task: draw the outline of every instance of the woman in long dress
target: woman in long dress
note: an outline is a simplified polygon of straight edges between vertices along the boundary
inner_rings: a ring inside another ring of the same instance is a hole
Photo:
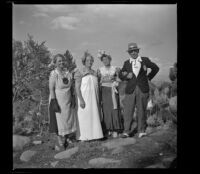
[[[82,70],[76,72],[75,75],[76,92],[78,97],[78,122],[77,139],[83,141],[98,139],[99,139],[103,138],[103,134],[100,119],[99,97],[98,84],[97,73],[91,68],[94,61],[93,57],[87,52],[86,51],[82,60],[84,67]]]
[[[72,99],[71,92],[72,78],[72,74],[64,68],[64,59],[63,55],[59,54],[57,54],[54,58],[53,62],[56,66],[56,69],[51,72],[49,81],[50,97],[51,101],[56,99],[58,104],[60,108],[60,112],[56,112],[56,118],[58,130],[58,143],[60,147],[63,147],[68,140],[69,143],[69,139],[68,136],[76,131],[76,114],[75,109],[71,107],[71,103]]]
[[[103,115],[102,124],[104,129],[104,133],[108,136],[110,136],[110,135],[114,138],[118,137],[118,135],[122,130],[123,126],[122,122],[122,118],[120,110],[120,106],[118,90],[117,89],[118,85],[118,81],[117,74],[118,70],[116,66],[111,66],[111,56],[105,53],[105,51],[99,51],[99,55],[98,56],[103,63],[104,65],[103,67],[99,68],[98,72],[99,78],[100,76],[101,95],[102,109]]]

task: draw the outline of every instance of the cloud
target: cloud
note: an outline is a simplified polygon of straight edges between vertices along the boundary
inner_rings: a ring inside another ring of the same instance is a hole
[[[157,40],[155,40],[150,42],[149,41],[145,41],[148,43],[144,43],[138,44],[138,48],[139,47],[143,49],[151,49],[151,48],[159,46],[163,44],[164,42],[160,40],[155,41]]]
[[[78,47],[79,50],[86,50],[90,48],[94,48],[98,47],[98,43],[85,41],[81,43],[80,43]]]
[[[88,46],[92,44],[92,43],[85,41],[81,43],[80,46],[82,48],[88,47]]]
[[[65,16],[60,16],[56,18],[51,22],[52,24],[52,29],[58,29],[60,28],[69,30],[73,30],[77,28],[77,24],[78,24],[80,20],[79,19],[75,17]]]
[[[37,12],[43,14],[48,14],[60,16],[68,16],[72,18],[76,18],[80,20],[80,21],[83,26],[83,30],[90,31],[94,28],[98,28],[92,25],[99,20],[99,25],[101,30],[101,21],[106,21],[109,27],[115,26],[114,27],[115,30],[122,30],[126,27],[128,31],[133,31],[137,35],[141,35],[145,37],[151,37],[149,36],[156,37],[152,33],[152,31],[157,31],[166,27],[162,24],[164,20],[169,18],[167,14],[171,11],[170,6],[162,5],[144,5],[138,4],[140,5],[117,4],[113,5],[109,4],[104,5],[100,4],[101,5],[90,4],[92,5],[35,5]],[[59,25],[61,28],[70,29],[70,30],[75,29],[75,26],[67,23],[69,22],[63,22],[68,24]],[[53,22],[56,23],[53,28],[57,28],[57,22]],[[64,20],[63,18],[58,20]],[[149,34],[144,35],[148,32]],[[109,22],[109,20],[113,20]]]
[[[33,15],[31,16],[38,17],[48,17],[50,16],[45,13],[36,13]]]
[[[36,9],[41,12],[46,13],[81,13],[79,12],[83,11],[84,8],[82,8],[86,5],[35,5]]]
[[[35,5],[35,6],[39,11],[47,13],[45,12],[62,12],[67,10],[66,5]]]

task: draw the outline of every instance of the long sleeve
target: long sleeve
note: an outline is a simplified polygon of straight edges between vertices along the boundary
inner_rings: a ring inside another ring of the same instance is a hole
[[[56,98],[55,91],[55,87],[57,75],[55,71],[52,71],[49,78],[49,85],[50,97],[52,98]]]
[[[126,66],[126,62],[124,62],[124,64],[122,68],[119,73],[119,77],[122,81],[127,80],[128,80],[126,76],[127,76],[127,74],[125,75],[124,76],[123,72],[127,72]]]
[[[148,69],[149,67],[151,70],[151,72],[147,75],[150,82],[158,72],[159,71],[159,67],[153,62],[148,58],[147,59],[147,64],[146,64]]]

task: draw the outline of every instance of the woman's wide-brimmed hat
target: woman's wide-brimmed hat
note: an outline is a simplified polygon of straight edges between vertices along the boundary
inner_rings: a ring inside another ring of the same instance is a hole
[[[137,45],[136,43],[129,43],[128,46],[128,51],[127,49],[128,52],[134,50],[139,50],[140,49]]]

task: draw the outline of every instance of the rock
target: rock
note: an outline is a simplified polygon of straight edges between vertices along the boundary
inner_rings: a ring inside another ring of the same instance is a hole
[[[169,129],[170,128],[170,124],[164,124],[162,128],[165,130]]]
[[[17,154],[16,152],[13,152],[13,158],[15,158]]]
[[[71,155],[75,154],[78,150],[80,148],[77,147],[73,147],[75,148],[68,149],[55,155],[54,158],[57,159],[65,159],[71,157]]]
[[[123,150],[123,148],[122,147],[118,147],[114,149],[113,149],[111,153],[113,154],[117,154],[122,152]]]
[[[59,161],[54,161],[56,162],[51,162],[51,166],[54,167],[56,166]]]
[[[174,112],[177,112],[177,96],[173,96],[175,97],[170,98],[169,103],[170,110]]]
[[[102,144],[102,146],[107,147],[109,149],[117,148],[123,146],[127,145],[134,144],[136,143],[136,139],[132,138],[124,138],[126,139],[122,138],[118,138],[120,139],[114,139],[108,142]]]
[[[56,151],[60,151],[60,147],[56,145],[55,146],[53,149]]]
[[[102,154],[103,158],[104,157],[108,155],[105,153]]]
[[[117,160],[105,158],[96,158],[89,160],[89,164],[92,165],[97,165],[97,166],[106,164],[111,163],[120,163],[120,160]]]
[[[36,145],[42,144],[42,141],[40,140],[36,141],[33,141],[33,144]]]
[[[147,127],[145,132],[148,134],[151,134],[152,133],[154,129],[153,128],[148,126],[149,127]]]
[[[154,143],[155,146],[159,147],[159,143],[157,142]]]
[[[177,168],[177,156],[171,163],[169,167],[170,168]]]
[[[25,136],[15,135],[13,135],[13,150],[16,151],[22,150],[25,145],[30,143],[30,138]]]
[[[163,164],[159,163],[157,164],[151,165],[144,168],[166,168]]]
[[[24,167],[22,165],[22,168],[38,168],[38,166],[36,165],[28,165]]]
[[[172,163],[175,158],[176,157],[167,157],[162,160],[162,161],[164,165],[164,166],[169,167],[171,163]]]
[[[26,150],[28,151],[23,152],[21,156],[20,155],[20,160],[26,162],[28,162],[32,157],[33,156],[36,154],[36,151]]]

